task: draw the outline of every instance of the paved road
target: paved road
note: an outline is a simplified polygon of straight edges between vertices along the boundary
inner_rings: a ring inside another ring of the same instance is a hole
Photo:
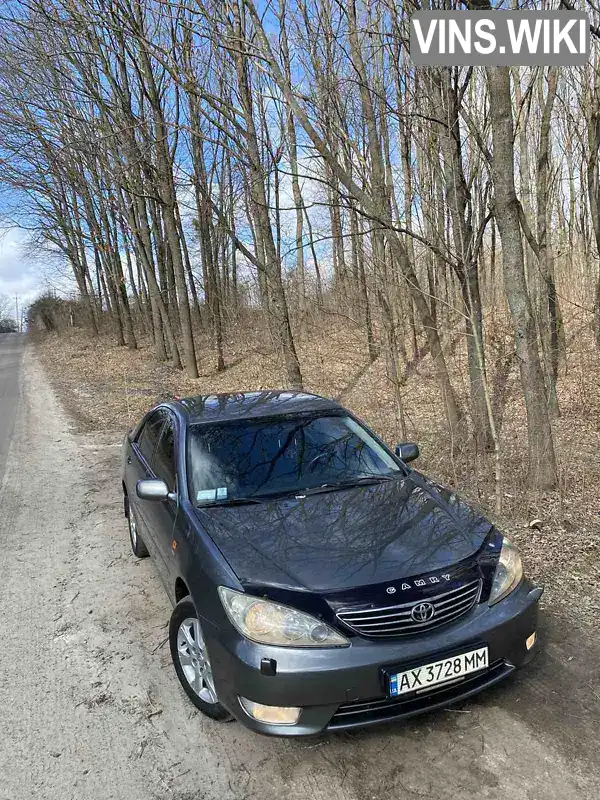
[[[414,800],[437,797],[455,800],[597,800],[600,796],[600,651],[596,632],[559,621],[548,607],[544,627],[545,648],[530,668],[503,685],[458,708],[382,728],[297,741],[276,740],[254,735],[237,724],[216,724],[195,712],[176,683],[166,641],[169,606],[150,560],[136,561],[129,551],[126,529],[120,510],[118,435],[76,433],[30,351],[24,353],[22,390],[0,504],[0,800],[358,800]],[[16,393],[16,382],[3,391]]]
[[[19,380],[24,342],[25,337],[18,334],[0,334],[0,484],[1,486],[9,446],[13,431],[19,395]]]

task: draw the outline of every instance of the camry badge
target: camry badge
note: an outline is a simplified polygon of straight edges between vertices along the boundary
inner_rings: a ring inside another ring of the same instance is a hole
[[[412,620],[418,623],[423,623],[431,620],[435,614],[435,609],[432,603],[428,602],[421,602],[414,606],[411,611]]]

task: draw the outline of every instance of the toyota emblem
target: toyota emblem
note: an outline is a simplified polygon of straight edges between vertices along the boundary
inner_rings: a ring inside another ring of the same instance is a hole
[[[411,611],[412,620],[418,623],[422,623],[430,621],[435,616],[435,608],[431,602],[421,602],[414,606]]]

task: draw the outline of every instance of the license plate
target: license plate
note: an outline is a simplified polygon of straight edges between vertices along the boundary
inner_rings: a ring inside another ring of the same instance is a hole
[[[437,685],[456,681],[469,674],[488,667],[488,647],[483,647],[472,651],[443,659],[438,661],[401,672],[389,675],[389,695],[394,697],[413,692],[419,693]]]

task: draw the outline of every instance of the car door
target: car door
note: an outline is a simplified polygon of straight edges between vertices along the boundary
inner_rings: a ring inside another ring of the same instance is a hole
[[[179,502],[170,499],[163,502],[153,502],[152,524],[153,528],[151,534],[156,545],[157,555],[157,566],[168,593],[171,594],[174,586],[176,568],[174,531],[179,513]],[[153,472],[155,477],[165,481],[171,493],[177,495],[178,491],[177,478],[176,421],[169,409],[161,409],[163,424],[153,459]]]
[[[153,558],[156,559],[157,553],[157,547],[152,534],[154,528],[153,519],[155,503],[141,500],[137,495],[136,490],[137,481],[154,477],[152,469],[155,453],[164,423],[164,417],[159,410],[153,413],[143,425],[131,447],[131,453],[126,468],[128,495],[131,506],[134,510],[142,538]]]

